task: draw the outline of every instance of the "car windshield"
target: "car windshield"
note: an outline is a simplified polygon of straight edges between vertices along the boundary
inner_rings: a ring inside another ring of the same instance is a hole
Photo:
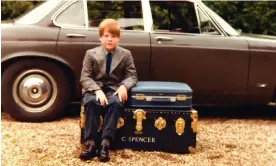
[[[56,0],[47,0],[29,12],[15,20],[15,23],[18,24],[34,24],[38,22],[43,18],[54,8],[62,1]]]
[[[207,11],[215,20],[215,22],[216,20],[228,34],[232,36],[237,36],[239,35],[237,31],[233,28],[223,19],[218,15],[210,9],[204,4],[203,5]]]

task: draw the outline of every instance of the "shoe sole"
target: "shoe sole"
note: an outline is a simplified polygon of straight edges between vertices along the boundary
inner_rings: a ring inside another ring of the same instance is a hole
[[[78,157],[82,160],[90,160],[94,158],[95,156],[96,158],[96,154],[90,154],[92,155],[84,156],[80,156]]]
[[[111,159],[107,158],[104,158],[98,157],[98,159],[102,162],[107,162]]]

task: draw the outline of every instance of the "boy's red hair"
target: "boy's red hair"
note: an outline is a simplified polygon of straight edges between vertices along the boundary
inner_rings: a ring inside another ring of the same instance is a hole
[[[106,19],[102,21],[99,25],[99,36],[102,37],[105,31],[106,31],[118,37],[120,37],[120,26],[117,22],[116,20],[112,19]]]

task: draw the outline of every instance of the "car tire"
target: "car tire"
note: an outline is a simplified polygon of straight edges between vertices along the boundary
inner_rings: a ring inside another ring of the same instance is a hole
[[[62,112],[66,105],[70,96],[71,92],[68,80],[64,73],[57,64],[52,62],[48,60],[40,59],[24,59],[16,62],[10,65],[4,72],[2,76],[1,82],[2,88],[2,105],[3,109],[7,112],[14,118],[21,121],[47,121],[55,119]]]

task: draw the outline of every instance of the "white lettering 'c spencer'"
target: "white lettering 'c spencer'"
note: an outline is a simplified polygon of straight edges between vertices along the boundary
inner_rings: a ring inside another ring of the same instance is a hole
[[[126,137],[121,137],[121,141],[125,142],[126,141]]]
[[[155,137],[128,137],[128,139],[125,138],[127,137],[121,137],[121,141],[124,142],[128,141],[129,142],[135,142],[140,143],[138,142],[145,143],[155,143]]]

